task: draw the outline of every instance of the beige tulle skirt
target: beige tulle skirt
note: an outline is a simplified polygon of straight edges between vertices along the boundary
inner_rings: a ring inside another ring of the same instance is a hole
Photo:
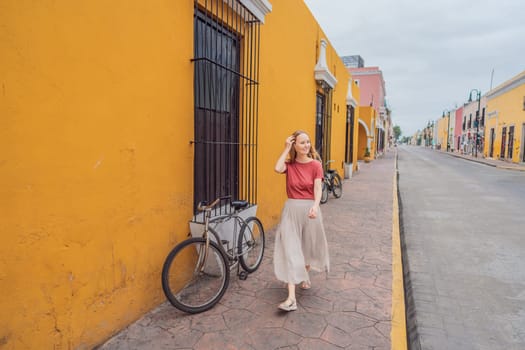
[[[314,202],[313,200],[293,199],[288,199],[283,209],[279,226],[276,232],[274,251],[274,269],[276,277],[283,282],[297,284],[303,281],[309,281],[308,271],[307,273],[305,266],[309,265],[311,270],[318,271],[328,271],[329,267],[329,259],[327,242],[322,220],[321,210],[319,210],[316,218],[312,219],[308,217],[308,213]]]

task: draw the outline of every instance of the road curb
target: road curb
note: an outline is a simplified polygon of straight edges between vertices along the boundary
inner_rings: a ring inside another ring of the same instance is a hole
[[[396,151],[395,188],[396,192],[394,198],[397,198],[398,204],[399,232],[403,273],[403,282],[405,306],[406,330],[406,334],[407,348],[410,350],[421,350],[420,338],[419,337],[416,313],[415,302],[413,297],[413,293],[406,244],[404,235],[403,212],[403,204],[401,195],[399,189],[399,173],[397,165],[397,153]]]
[[[407,350],[407,327],[406,312],[405,297],[403,273],[403,265],[401,249],[400,227],[399,222],[399,204],[397,182],[398,178],[397,167],[397,150],[396,152],[394,166],[395,168],[393,180],[393,214],[392,221],[393,225],[392,230],[392,312],[391,339],[391,350]]]
[[[473,159],[461,156],[462,155],[457,155],[453,153],[447,152],[443,152],[443,153],[456,158],[463,159],[469,161],[474,162],[485,165],[493,167],[498,167],[497,165],[485,162],[482,161],[477,159]]]
[[[506,166],[502,166],[496,165],[495,167],[500,169],[511,170],[524,172],[525,170],[525,168],[521,168]]]
[[[480,159],[474,159],[448,152],[441,152],[450,156],[451,156],[480,164],[493,167],[500,169],[510,170],[519,171],[525,171],[525,167],[513,166],[502,165],[494,164],[487,162],[484,161]]]

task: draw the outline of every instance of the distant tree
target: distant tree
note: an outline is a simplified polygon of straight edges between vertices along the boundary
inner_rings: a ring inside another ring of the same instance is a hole
[[[402,133],[401,128],[397,125],[396,124],[393,128],[394,138],[397,142]]]

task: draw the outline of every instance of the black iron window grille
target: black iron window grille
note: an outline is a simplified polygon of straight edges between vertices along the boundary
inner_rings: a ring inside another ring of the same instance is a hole
[[[507,129],[508,128],[504,127],[502,129],[502,137],[500,151],[500,158],[505,158],[505,154],[506,138]]]
[[[508,159],[512,160],[513,156],[514,140],[514,126],[510,126],[509,129],[508,134],[508,138],[507,157]]]
[[[377,135],[377,150],[379,151],[383,151],[384,149],[384,134],[383,130],[378,128]]]
[[[330,158],[331,130],[332,112],[331,114],[332,98],[332,88],[326,88],[316,94],[316,136],[315,145],[316,149],[320,155],[322,160],[324,170],[327,170],[328,167],[326,163]]]
[[[191,60],[194,64],[194,138],[191,142],[194,147],[194,213],[200,201],[212,201],[216,198],[229,195],[233,199],[247,200],[251,204],[257,204],[257,153],[258,131],[259,55],[260,21],[246,9],[239,0],[194,0],[194,56]],[[228,205],[218,206],[216,215],[225,214],[230,209]],[[201,221],[195,216],[194,221]]]
[[[346,146],[345,151],[345,161],[347,164],[352,163],[353,157],[354,134],[354,117],[355,111],[353,106],[347,106],[346,132],[346,138],[345,142]]]

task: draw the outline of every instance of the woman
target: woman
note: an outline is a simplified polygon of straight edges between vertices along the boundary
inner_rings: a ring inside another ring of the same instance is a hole
[[[286,139],[285,147],[275,166],[275,172],[286,174],[286,189],[288,198],[282,212],[280,224],[276,234],[274,253],[274,269],[276,278],[288,284],[288,298],[278,306],[281,310],[292,311],[297,309],[295,290],[295,285],[300,283],[300,288],[309,289],[311,285],[308,273],[310,269],[320,271],[329,270],[329,261],[327,243],[319,207],[322,189],[323,170],[318,154],[311,144],[308,134],[303,131],[296,131]]]

